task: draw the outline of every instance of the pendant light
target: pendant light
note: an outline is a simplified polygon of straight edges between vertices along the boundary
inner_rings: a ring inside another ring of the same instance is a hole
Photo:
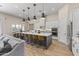
[[[33,19],[36,20],[37,19],[35,14],[36,8],[36,4],[33,4],[34,8],[34,14]]]
[[[23,17],[24,17],[25,8],[24,10],[23,8]],[[23,23],[24,21],[25,23],[25,18],[23,18]]]
[[[29,12],[30,7],[27,7],[28,11],[28,16],[27,20],[30,21]]]
[[[45,19],[44,7],[44,3],[42,6],[43,10],[42,15],[42,19]]]

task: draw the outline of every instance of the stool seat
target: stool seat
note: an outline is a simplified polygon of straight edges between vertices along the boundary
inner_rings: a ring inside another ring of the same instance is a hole
[[[46,40],[45,42],[46,38],[47,37],[42,36],[38,36],[39,44],[45,46]]]

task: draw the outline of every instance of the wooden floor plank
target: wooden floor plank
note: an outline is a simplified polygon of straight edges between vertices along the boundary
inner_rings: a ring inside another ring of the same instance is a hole
[[[42,48],[42,47],[37,48],[36,46],[28,45],[30,44],[25,45],[25,51],[26,55],[31,56],[73,56],[72,52],[70,51],[68,47],[60,42],[59,42],[56,40],[54,40],[52,44],[47,50]]]

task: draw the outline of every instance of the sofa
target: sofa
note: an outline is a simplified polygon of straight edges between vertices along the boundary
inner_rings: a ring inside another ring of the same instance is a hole
[[[25,56],[25,51],[24,53],[25,48],[24,50],[25,41],[17,38],[11,37],[13,36],[5,35],[0,35],[0,42],[7,41],[5,40],[10,39],[8,41],[9,45],[10,43],[12,47],[12,50],[7,53],[6,53],[0,56]]]

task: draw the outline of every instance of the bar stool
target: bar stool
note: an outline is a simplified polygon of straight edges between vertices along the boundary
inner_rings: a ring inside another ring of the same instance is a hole
[[[16,34],[14,32],[13,36],[16,37]]]
[[[30,34],[28,34],[28,36],[29,44],[33,44],[33,42],[32,42],[33,40],[33,36]]]
[[[33,44],[33,35],[31,33],[29,36],[30,44]]]
[[[16,35],[16,38],[18,38],[17,32],[15,35]]]
[[[25,34],[20,33],[20,38],[24,40],[25,40],[24,35]]]
[[[33,42],[34,44],[38,44],[38,36],[37,35],[33,35]]]
[[[46,46],[46,40],[44,39],[47,39],[43,36],[38,36],[39,41],[39,45]]]
[[[19,33],[15,33],[17,34],[17,38],[19,38],[20,34],[19,36]]]
[[[26,33],[25,38],[27,43],[29,44],[30,40],[29,39],[29,35],[27,34]]]

